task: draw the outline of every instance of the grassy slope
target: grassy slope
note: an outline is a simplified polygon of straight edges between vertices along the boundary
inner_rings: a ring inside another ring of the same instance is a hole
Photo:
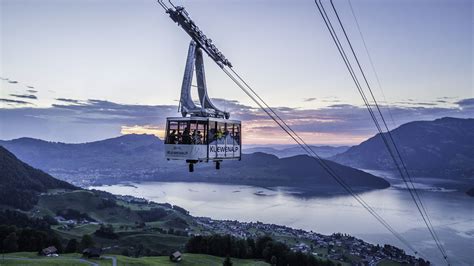
[[[57,259],[25,260],[13,260],[5,259],[4,261],[0,260],[0,265],[16,265],[16,266],[20,265],[24,265],[45,266],[62,266],[66,265],[71,266],[82,266],[91,265],[90,263],[65,259]]]
[[[61,255],[60,257],[52,258],[47,257],[39,256],[34,252],[18,252],[14,253],[1,254],[3,255],[0,259],[0,265],[36,265],[40,266],[47,265],[59,266],[66,265],[80,266],[85,265],[91,265],[91,264],[81,260],[80,254],[69,254]],[[14,257],[16,259],[10,259]],[[1,258],[5,257],[5,259]]]
[[[187,237],[164,234],[157,231],[136,228],[135,222],[141,222],[141,218],[133,211],[138,210],[144,210],[152,208],[165,208],[158,205],[146,205],[132,204],[121,201],[117,201],[118,206],[102,209],[97,207],[102,203],[101,197],[90,191],[80,190],[68,192],[51,193],[40,196],[39,202],[36,208],[39,212],[34,215],[41,216],[46,214],[54,216],[58,210],[69,209],[73,209],[83,213],[87,213],[90,217],[100,222],[111,224],[115,229],[120,238],[116,240],[95,237],[93,234],[99,227],[99,225],[90,224],[86,225],[77,225],[73,228],[69,230],[62,230],[60,225],[51,227],[64,239],[67,240],[74,238],[80,240],[84,234],[88,234],[92,235],[96,243],[105,247],[110,246],[119,246],[111,250],[112,253],[119,253],[124,249],[140,244],[142,244],[153,251],[159,251],[182,250],[189,237]],[[169,214],[158,221],[147,224],[147,229],[159,228],[164,229],[183,229],[171,226],[173,219],[179,218],[191,223],[193,222],[191,218],[180,213],[169,210]],[[127,229],[120,228],[127,225]]]
[[[0,260],[0,265],[36,265],[40,266],[45,265],[89,265],[88,263],[79,261],[82,257],[78,254],[69,254],[56,258],[49,258],[37,256],[36,253],[28,252],[21,252],[15,253],[6,254],[5,257],[12,258],[12,257],[21,258],[27,258],[24,260],[11,260],[7,259],[4,261]],[[133,258],[120,256],[116,256],[118,265],[141,265],[145,266],[162,265],[164,266],[169,265],[179,265],[171,262],[167,256],[151,257]],[[179,264],[180,266],[209,265],[209,266],[216,265],[222,265],[224,258],[207,255],[197,254],[183,254],[183,260]],[[266,263],[261,261],[238,259],[232,259],[233,265],[242,266],[249,266],[253,265],[258,266],[269,265]],[[112,265],[112,260],[103,258],[99,260],[87,260],[96,263],[102,266],[107,266]]]
[[[41,195],[38,205],[39,210],[47,214],[54,216],[56,211],[64,209],[74,209],[87,214],[92,218],[100,222],[111,223],[119,223],[121,222],[126,223],[131,221],[140,220],[135,213],[126,210],[128,209],[118,207],[103,209],[101,210],[97,208],[102,201],[100,197],[89,191],[81,190],[76,191],[57,194]]]
[[[184,254],[182,262],[178,265],[189,265],[207,265],[211,266],[214,265],[218,266],[222,265],[224,258],[207,255],[197,254]],[[167,256],[153,257],[146,257],[137,259],[133,258],[118,256],[118,264],[135,265],[177,265],[176,263],[171,262]],[[249,265],[269,265],[266,263],[261,261],[238,259],[232,259],[233,265]]]

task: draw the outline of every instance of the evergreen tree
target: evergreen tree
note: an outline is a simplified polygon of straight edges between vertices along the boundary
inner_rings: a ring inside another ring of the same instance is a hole
[[[65,253],[73,253],[78,251],[78,241],[75,239],[70,239],[67,244],[65,251]]]
[[[12,232],[5,238],[3,242],[3,246],[6,252],[14,252],[18,251],[18,238],[15,232]]]
[[[122,250],[121,255],[129,257],[130,256],[130,252],[128,248],[126,248]]]
[[[52,237],[50,241],[50,246],[53,246],[57,248],[55,249],[57,249],[59,253],[63,252],[63,248],[61,240],[55,235],[53,236]]]
[[[94,242],[91,236],[87,234],[86,234],[82,237],[80,245],[81,251],[84,249],[88,248],[93,247],[95,243]]]
[[[232,266],[233,264],[229,256],[227,256],[223,263],[223,266]]]

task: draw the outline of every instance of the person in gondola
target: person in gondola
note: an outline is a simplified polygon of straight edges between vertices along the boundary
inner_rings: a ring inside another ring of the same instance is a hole
[[[176,130],[171,130],[173,131],[169,134],[168,139],[168,143],[171,144],[176,144],[177,141]]]
[[[191,136],[190,131],[188,127],[186,127],[184,131],[182,136],[182,140],[183,144],[191,144]]]
[[[240,134],[241,133],[237,132],[236,131],[235,136],[234,138],[236,143],[240,145]]]
[[[199,144],[203,144],[203,136],[201,132],[202,131],[197,131],[197,140]]]
[[[222,139],[223,135],[223,133],[220,128],[219,128],[216,133],[216,139],[218,140]]]
[[[216,138],[217,144],[224,144],[225,141],[224,136],[225,138],[224,133],[219,127],[218,129],[215,136]]]
[[[198,143],[197,136],[197,130],[193,130],[193,132],[191,136],[192,142],[192,144],[199,144],[201,143]]]
[[[210,144],[214,142],[216,139],[216,130],[213,128],[212,127],[209,131],[208,136],[208,143],[210,143]]]

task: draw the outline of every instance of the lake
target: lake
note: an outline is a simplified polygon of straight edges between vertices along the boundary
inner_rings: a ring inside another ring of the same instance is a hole
[[[335,232],[347,233],[359,237],[368,242],[381,244],[388,243],[410,251],[394,237],[374,218],[350,196],[318,197],[307,198],[298,196],[293,190],[284,187],[272,188],[264,188],[248,186],[201,183],[166,182],[146,182],[94,187],[90,189],[97,189],[117,194],[141,197],[157,202],[166,202],[184,207],[194,216],[206,216],[215,219],[226,219],[244,221],[258,221],[289,226],[295,228],[309,230],[325,234],[331,234]],[[472,255],[474,248],[474,199],[459,191],[433,185],[432,179],[418,178],[416,180],[425,207],[430,215],[431,221],[446,249],[452,265],[474,265],[474,259]],[[393,184],[391,188],[363,193],[362,198],[371,206],[398,232],[431,261],[438,265],[443,265],[443,261],[407,190],[403,189],[403,184],[386,172],[377,172],[378,176],[383,176]]]

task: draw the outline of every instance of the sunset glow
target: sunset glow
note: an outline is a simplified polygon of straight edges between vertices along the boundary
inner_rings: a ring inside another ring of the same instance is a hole
[[[165,135],[165,130],[164,128],[159,126],[145,125],[143,126],[136,125],[132,126],[122,126],[121,129],[121,134],[149,134],[154,135],[162,139],[164,139]]]
[[[277,145],[290,144],[297,144],[284,131],[277,126],[273,124],[273,121],[265,121],[261,124],[250,121],[249,123],[243,122],[242,126],[244,134],[242,136],[243,145],[266,145],[273,144]],[[368,138],[368,135],[357,135],[345,133],[332,133],[310,132],[299,132],[299,134],[308,144],[321,145],[351,145],[359,143]],[[163,126],[145,125],[143,126],[136,125],[132,126],[121,126],[121,134],[147,134],[154,135],[164,140],[165,130]]]

